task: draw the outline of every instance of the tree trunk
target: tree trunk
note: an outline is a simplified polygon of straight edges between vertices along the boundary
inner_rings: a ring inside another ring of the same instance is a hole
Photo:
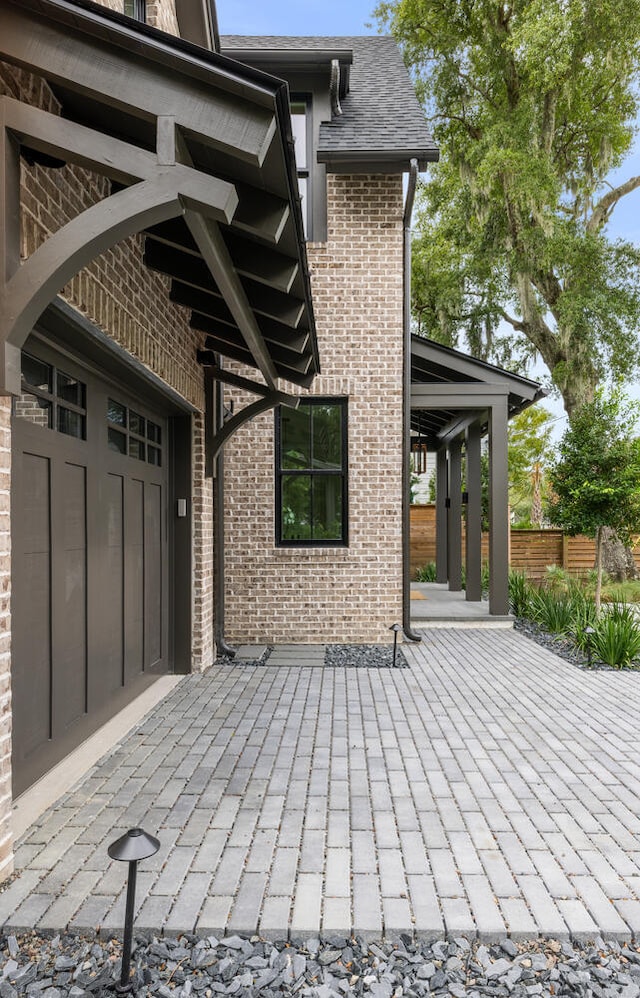
[[[637,571],[631,549],[626,547],[619,539],[613,529],[608,527],[602,527],[602,559],[604,571],[616,582],[620,582],[637,578]]]
[[[596,616],[599,616],[601,605],[602,575],[602,537],[603,527],[598,527],[596,531],[596,562],[595,566],[597,575],[595,595],[594,600],[595,604]]]

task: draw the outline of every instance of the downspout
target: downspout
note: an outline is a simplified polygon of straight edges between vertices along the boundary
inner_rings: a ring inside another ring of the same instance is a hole
[[[410,454],[411,432],[411,220],[414,202],[418,171],[418,161],[411,158],[409,177],[403,217],[403,295],[403,435],[402,458],[402,511],[403,577],[402,597],[403,609],[403,632],[406,639],[416,642],[421,642],[421,636],[411,629],[410,584]]]
[[[217,653],[223,656],[233,657],[237,650],[227,643],[225,637],[225,569],[224,492],[224,448],[223,446],[215,460],[215,472],[213,480],[214,500],[214,528],[213,532],[214,556],[214,637]],[[224,421],[224,387],[222,382],[216,380],[214,405],[216,430],[222,426]],[[222,364],[222,357],[217,363]]]

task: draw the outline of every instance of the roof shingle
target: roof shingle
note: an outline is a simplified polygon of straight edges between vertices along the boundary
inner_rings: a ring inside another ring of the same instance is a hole
[[[353,54],[348,94],[341,100],[342,114],[321,124],[318,157],[321,161],[360,158],[370,154],[372,160],[379,159],[401,162],[415,156],[422,165],[437,158],[437,148],[429,132],[424,115],[396,42],[391,36],[232,36],[221,37],[221,47],[224,54],[233,56],[235,51],[277,52],[282,51],[351,50]]]

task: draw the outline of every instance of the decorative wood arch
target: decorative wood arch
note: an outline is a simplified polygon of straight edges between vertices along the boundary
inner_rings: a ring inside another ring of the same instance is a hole
[[[1,98],[0,103],[1,148],[4,154],[5,182],[0,215],[4,222],[3,278],[0,284],[0,389],[3,394],[20,392],[20,350],[42,312],[66,283],[93,259],[123,239],[148,227],[186,213],[197,206],[200,212],[213,221],[231,222],[238,200],[233,185],[177,163],[171,153],[171,134],[165,120],[159,128],[158,150],[156,156],[87,128],[8,98]],[[83,211],[47,239],[24,263],[20,264],[16,249],[19,244],[19,151],[21,142],[45,154],[63,155],[66,161],[88,166],[111,179],[127,180],[133,184]]]

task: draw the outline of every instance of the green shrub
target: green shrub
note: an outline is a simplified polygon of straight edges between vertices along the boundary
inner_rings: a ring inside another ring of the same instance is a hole
[[[572,631],[574,603],[570,597],[565,594],[558,594],[550,590],[542,588],[533,592],[531,599],[531,618],[551,634],[568,634]]]
[[[436,581],[436,563],[432,561],[417,570],[416,575],[416,580],[423,583],[434,582]]]
[[[568,591],[573,581],[568,572],[560,566],[554,564],[545,567],[545,574],[542,581],[544,588],[556,593],[564,593]]]
[[[597,613],[593,598],[582,589],[578,588],[572,591],[571,596],[573,607],[573,620],[571,630],[571,636],[574,643],[582,652],[586,652],[591,635],[585,632],[587,627],[595,628],[597,621]]]
[[[534,592],[534,590],[525,572],[520,571],[510,570],[508,579],[509,599],[511,613],[520,618],[528,618],[531,613],[531,603]]]
[[[595,632],[591,637],[591,646],[593,656],[608,665],[617,668],[629,665],[632,661],[640,656],[640,627],[633,613],[629,616],[625,613],[613,613],[606,611],[595,624]]]

